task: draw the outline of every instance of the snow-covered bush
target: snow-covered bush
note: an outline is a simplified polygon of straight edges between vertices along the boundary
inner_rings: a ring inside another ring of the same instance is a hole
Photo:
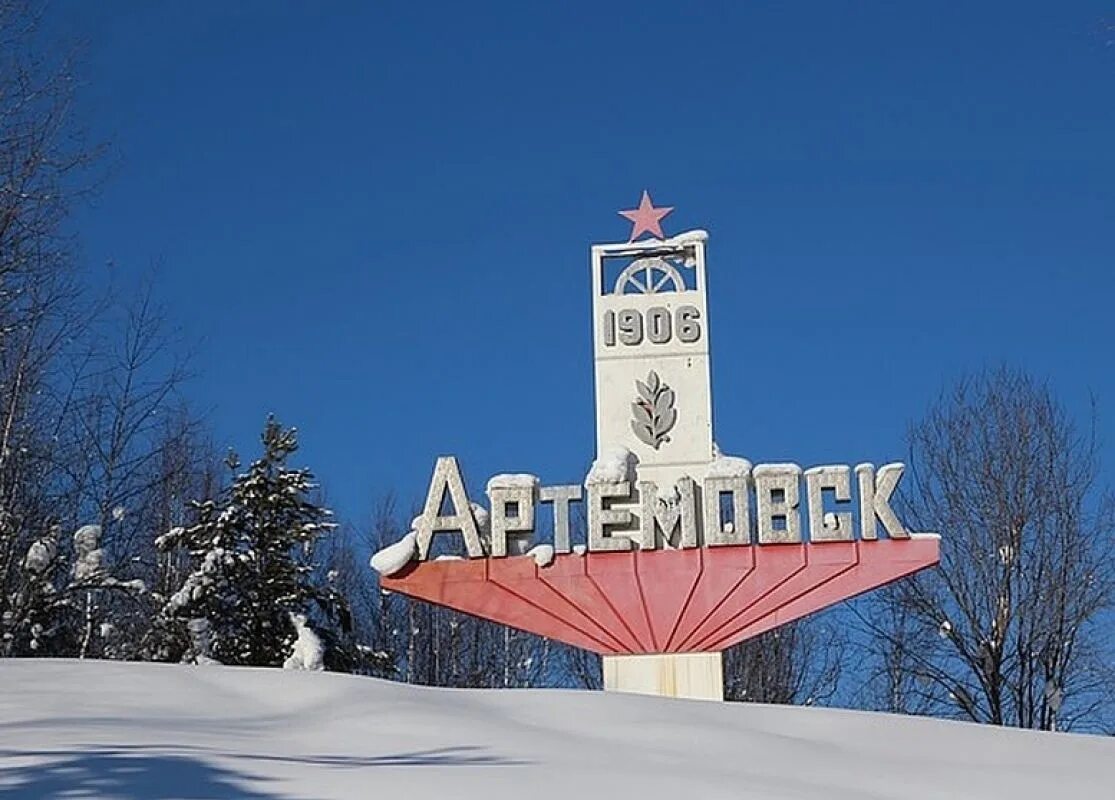
[[[124,581],[117,579],[105,565],[103,551],[100,546],[101,528],[96,525],[83,525],[73,535],[72,554],[64,549],[60,526],[54,526],[45,534],[33,540],[21,559],[22,579],[18,587],[4,598],[5,611],[0,617],[0,654],[9,655],[51,654],[85,657],[91,653],[96,640],[107,641],[117,633],[117,628],[104,619],[104,607],[113,596],[143,596],[147,587],[139,580]]]
[[[324,669],[324,650],[321,640],[308,625],[305,615],[299,614],[292,614],[290,618],[297,634],[291,653],[283,664],[283,669],[294,670],[320,671]]]
[[[74,544],[75,560],[73,572],[75,581],[82,582],[93,580],[99,576],[103,569],[103,551],[100,547],[101,527],[97,525],[85,525],[78,529],[74,536]]]

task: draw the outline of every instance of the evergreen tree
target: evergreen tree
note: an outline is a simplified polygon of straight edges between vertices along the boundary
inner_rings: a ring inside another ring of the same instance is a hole
[[[160,550],[185,549],[192,568],[180,589],[167,598],[154,624],[148,649],[152,657],[165,660],[211,661],[233,665],[282,666],[290,656],[300,630],[295,620],[307,620],[327,646],[325,666],[344,668],[347,634],[347,606],[327,584],[317,580],[313,555],[316,542],[335,528],[331,512],[308,499],[316,487],[310,470],[290,468],[286,462],[298,450],[296,430],[283,428],[274,418],[269,418],[262,434],[263,456],[235,478],[218,499],[193,503],[197,522],[186,528],[178,527],[157,539]],[[235,471],[240,464],[230,455],[229,467]]]

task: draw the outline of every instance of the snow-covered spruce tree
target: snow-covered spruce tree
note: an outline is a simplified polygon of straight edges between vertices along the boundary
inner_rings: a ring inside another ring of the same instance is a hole
[[[262,432],[263,456],[235,477],[218,499],[195,503],[196,523],[174,529],[157,540],[160,551],[185,550],[192,566],[180,589],[167,598],[154,624],[147,649],[152,658],[161,660],[214,661],[227,665],[282,666],[292,654],[299,632],[294,620],[303,618],[325,645],[324,665],[330,669],[347,670],[347,608],[343,600],[328,584],[318,580],[313,555],[317,540],[333,530],[332,513],[308,499],[316,487],[311,471],[289,467],[286,461],[298,449],[296,430],[283,428],[272,416]],[[240,466],[234,455],[228,465],[234,471]]]

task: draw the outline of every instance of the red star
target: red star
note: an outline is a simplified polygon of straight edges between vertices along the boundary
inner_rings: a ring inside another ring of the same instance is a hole
[[[642,233],[650,233],[656,238],[665,239],[661,226],[661,220],[675,209],[671,207],[665,207],[655,208],[647,191],[644,189],[638,209],[625,210],[617,212],[633,223],[633,228],[629,241],[635,241]]]

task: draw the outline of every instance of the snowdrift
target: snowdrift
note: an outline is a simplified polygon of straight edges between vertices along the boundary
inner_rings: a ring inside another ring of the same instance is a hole
[[[723,798],[874,798],[999,798],[1026,799],[1112,797],[1115,785],[1115,740],[1099,737],[1042,734],[869,713],[698,702],[584,692],[545,690],[479,691],[428,689],[348,676],[274,670],[61,661],[6,660],[0,664],[0,800],[93,797],[150,800],[240,798],[247,800],[326,800],[369,797],[546,800],[593,798],[704,800]]]

